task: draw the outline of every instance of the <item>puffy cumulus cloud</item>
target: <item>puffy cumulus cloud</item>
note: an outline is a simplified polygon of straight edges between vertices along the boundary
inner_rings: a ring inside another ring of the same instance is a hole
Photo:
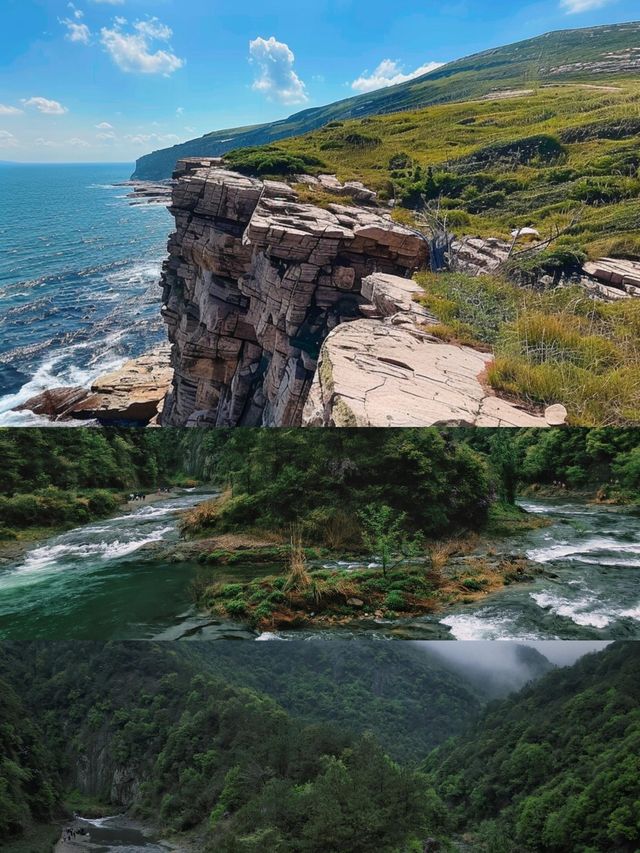
[[[116,141],[117,137],[114,131],[107,131],[96,134],[96,139],[101,142],[107,142]]]
[[[100,130],[113,130],[113,126],[109,123],[105,121],[103,121],[96,125],[95,127]]]
[[[5,130],[0,130],[0,148],[12,148],[18,146],[18,141],[16,137],[10,132]]]
[[[143,35],[151,39],[155,39],[163,41],[169,40],[173,34],[172,30],[154,17],[150,19],[136,22],[133,27]]]
[[[35,140],[35,144],[39,146],[46,147],[52,147],[56,145],[54,141],[40,137]]]
[[[560,4],[567,14],[575,14],[593,10],[609,5],[616,0],[561,0]]]
[[[10,116],[22,114],[23,112],[22,110],[16,107],[8,105],[0,104],[0,116]]]
[[[366,72],[351,83],[351,87],[356,91],[367,92],[401,83],[422,76],[440,67],[445,63],[439,62],[429,62],[405,74],[396,61],[389,59],[384,59],[371,74]]]
[[[69,41],[88,45],[90,42],[91,33],[89,27],[85,24],[73,19],[67,18],[60,21],[67,29],[66,37]],[[78,13],[76,11],[76,18]]]
[[[104,27],[101,31],[101,43],[114,62],[122,71],[136,73],[170,75],[184,66],[185,60],[177,56],[169,47],[154,49],[153,41],[168,41],[173,31],[156,18],[136,22],[128,32],[124,29],[127,23],[124,18],[116,18],[112,27]]]
[[[43,97],[31,97],[31,98],[23,100],[23,104],[28,107],[33,107],[42,113],[50,115],[62,115],[67,113],[68,109],[59,102],[54,100],[47,99]]]
[[[73,147],[81,147],[83,148],[90,147],[90,145],[85,139],[74,137],[68,140],[66,144],[67,144]]]
[[[293,69],[295,56],[287,44],[279,42],[273,36],[266,40],[260,36],[250,42],[250,61],[257,66],[258,74],[252,85],[253,89],[286,104],[305,103],[308,99],[305,85]]]

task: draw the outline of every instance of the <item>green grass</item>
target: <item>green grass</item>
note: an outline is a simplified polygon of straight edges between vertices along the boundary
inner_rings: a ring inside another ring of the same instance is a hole
[[[382,200],[394,198],[409,209],[421,205],[423,199],[439,199],[454,231],[508,237],[514,227],[534,226],[544,235],[571,225],[569,235],[592,256],[616,252],[640,254],[640,193],[638,139],[640,132],[640,85],[628,79],[608,81],[597,79],[598,86],[609,82],[617,88],[611,91],[569,83],[538,87],[524,97],[445,104],[417,110],[331,124],[304,136],[283,140],[273,147],[283,159],[319,161],[306,172],[334,171],[343,180],[360,180],[377,191]],[[377,144],[365,145],[352,141],[365,134]]]
[[[94,797],[86,795],[77,790],[73,790],[65,796],[65,805],[70,813],[75,812],[85,817],[94,818],[99,818],[108,816],[114,814],[114,806]]]
[[[218,130],[200,138],[146,155],[137,161],[135,178],[155,180],[169,177],[178,158],[188,156],[215,156],[240,147],[267,145],[329,125],[336,131],[344,124],[343,134],[358,133],[370,137],[380,136],[371,126],[363,130],[349,123],[351,119],[414,110],[433,104],[445,104],[479,98],[496,91],[537,88],[543,83],[574,80],[605,85],[614,74],[594,74],[571,64],[602,60],[606,55],[637,46],[638,24],[628,23],[592,28],[557,31],[453,61],[423,77],[392,87],[349,98],[318,108],[306,109],[280,121],[246,127]],[[397,133],[400,140],[416,120],[408,116]],[[464,135],[468,125],[451,126],[452,141],[457,133]],[[559,74],[553,70],[561,66],[571,66]],[[631,81],[636,74],[629,72],[622,76]]]
[[[537,407],[561,402],[568,408],[570,424],[584,426],[622,426],[640,423],[640,301],[625,300],[610,304],[591,300],[580,287],[555,289],[541,292],[521,287],[502,278],[487,276],[476,278],[454,273],[424,273],[415,276],[426,292],[420,301],[442,321],[430,331],[443,339],[491,349],[497,358],[487,371],[487,380],[497,391]]]

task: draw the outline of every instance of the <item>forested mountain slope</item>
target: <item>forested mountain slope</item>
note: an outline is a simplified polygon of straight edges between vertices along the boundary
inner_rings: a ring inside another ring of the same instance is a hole
[[[307,109],[280,121],[245,127],[220,130],[190,141],[143,156],[137,162],[134,178],[152,180],[169,178],[178,158],[188,156],[215,156],[236,148],[267,144],[316,129],[334,121],[408,110],[435,104],[479,98],[493,91],[532,87],[544,81],[581,80],[598,83],[616,76],[638,75],[638,58],[634,50],[638,45],[640,23],[626,23],[583,29],[557,31],[514,44],[496,48],[451,62],[424,76],[395,86],[357,96],[322,107]]]
[[[638,775],[640,654],[636,643],[621,643],[552,673],[478,715],[476,698],[460,680],[395,648],[360,649],[350,642],[322,652],[309,646],[287,657],[270,644],[250,676],[243,649],[238,654],[234,686],[227,674],[237,652],[153,643],[55,644],[22,643],[0,647],[0,831],[5,841],[30,824],[62,815],[64,797],[73,789],[116,810],[124,808],[194,842],[197,850],[230,853],[335,853],[346,850],[362,853],[413,853],[463,833],[477,853],[635,851],[638,838],[637,783]],[[427,757],[422,773],[389,759],[374,735],[388,737],[394,725],[406,741],[413,735],[417,760],[429,739],[419,733],[435,721],[435,740],[442,739],[444,702],[452,703],[452,728],[462,721],[461,704],[468,702],[476,722]],[[238,686],[243,680],[265,683],[272,666],[272,688],[299,717],[256,690]],[[375,734],[358,735],[349,730],[367,727]],[[313,691],[320,706],[316,713],[310,708]],[[337,689],[329,685],[329,672],[337,674]],[[216,653],[222,665],[218,675],[213,675]],[[377,670],[365,675],[364,668],[375,663]],[[320,666],[312,673],[314,655]]]
[[[431,754],[425,766],[451,817],[453,831],[477,832],[490,853],[578,851],[602,851],[628,853],[637,850],[640,839],[640,812],[638,801],[640,770],[640,655],[636,643],[619,643],[598,654],[587,655],[570,668],[556,670],[510,699],[491,705],[467,734]]]

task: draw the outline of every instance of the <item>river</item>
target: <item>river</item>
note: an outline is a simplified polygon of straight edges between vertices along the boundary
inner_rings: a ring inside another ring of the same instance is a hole
[[[550,522],[548,526],[505,539],[502,544],[502,553],[525,554],[545,571],[529,583],[513,584],[473,603],[454,605],[444,612],[400,620],[361,620],[331,629],[331,637],[343,638],[363,636],[419,640],[438,639],[477,640],[640,639],[640,516],[630,508],[541,499],[520,501],[520,505],[529,512],[543,516]],[[327,630],[297,631],[295,637],[329,636]],[[284,639],[295,635],[280,633],[271,636]]]
[[[116,517],[71,530],[31,549],[18,560],[0,569],[0,639],[194,639],[256,639],[256,633],[242,624],[196,612],[189,588],[202,570],[197,561],[173,561],[164,552],[179,541],[178,513],[208,498],[206,494],[192,492],[128,511]],[[550,525],[503,540],[503,553],[525,553],[545,571],[530,583],[510,585],[472,604],[456,605],[436,614],[399,620],[358,620],[345,625],[261,635],[261,639],[328,637],[339,639],[367,636],[374,638],[487,640],[600,639],[640,639],[640,518],[629,508],[547,500],[522,501],[525,510],[548,518]],[[219,580],[241,582],[282,570],[282,566],[252,565],[248,556],[247,563],[215,571]]]
[[[179,513],[211,496],[200,492],[191,492],[133,509],[114,517],[71,530],[34,547],[20,558],[0,569],[0,639],[100,640],[123,639],[171,639],[187,636],[197,639],[254,636],[242,626],[203,617],[195,611],[190,594],[190,584],[200,571],[197,563],[168,561],[159,557],[154,546],[176,544],[180,537],[178,527]]]
[[[98,819],[76,818],[73,822],[73,827],[78,834],[81,829],[87,832],[89,836],[77,834],[75,843],[71,844],[59,843],[57,850],[62,853],[84,849],[90,850],[94,853],[149,853],[167,853],[171,850],[179,852],[180,848],[156,842],[149,833],[123,815],[117,815]]]

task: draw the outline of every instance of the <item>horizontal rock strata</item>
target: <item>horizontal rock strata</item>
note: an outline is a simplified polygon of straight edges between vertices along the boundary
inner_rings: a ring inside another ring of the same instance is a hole
[[[178,162],[171,209],[176,223],[163,273],[163,312],[172,346],[173,383],[161,419],[164,426],[404,426],[446,424],[489,426],[548,426],[550,422],[496,397],[479,381],[492,357],[469,348],[448,345],[429,334],[428,327],[438,321],[416,299],[423,291],[411,278],[411,272],[428,266],[428,243],[419,233],[400,225],[376,209],[333,204],[324,208],[300,202],[296,189],[284,183],[258,180],[222,169],[219,162],[192,160]],[[475,272],[503,261],[510,248],[501,242],[466,240],[457,252]],[[342,193],[344,187],[330,175],[303,181],[305,185]],[[551,422],[562,423],[567,413],[560,407]]]
[[[302,412],[316,369],[320,346],[331,330],[344,323],[363,317],[362,308],[374,309],[362,291],[362,280],[375,271],[405,277],[428,263],[427,243],[418,235],[373,210],[336,204],[325,209],[299,202],[295,191],[285,183],[257,180],[218,168],[218,163],[180,161],[171,210],[177,222],[163,274],[163,312],[172,346],[174,381],[162,417],[163,424],[224,426],[243,425],[292,426],[301,423]]]

